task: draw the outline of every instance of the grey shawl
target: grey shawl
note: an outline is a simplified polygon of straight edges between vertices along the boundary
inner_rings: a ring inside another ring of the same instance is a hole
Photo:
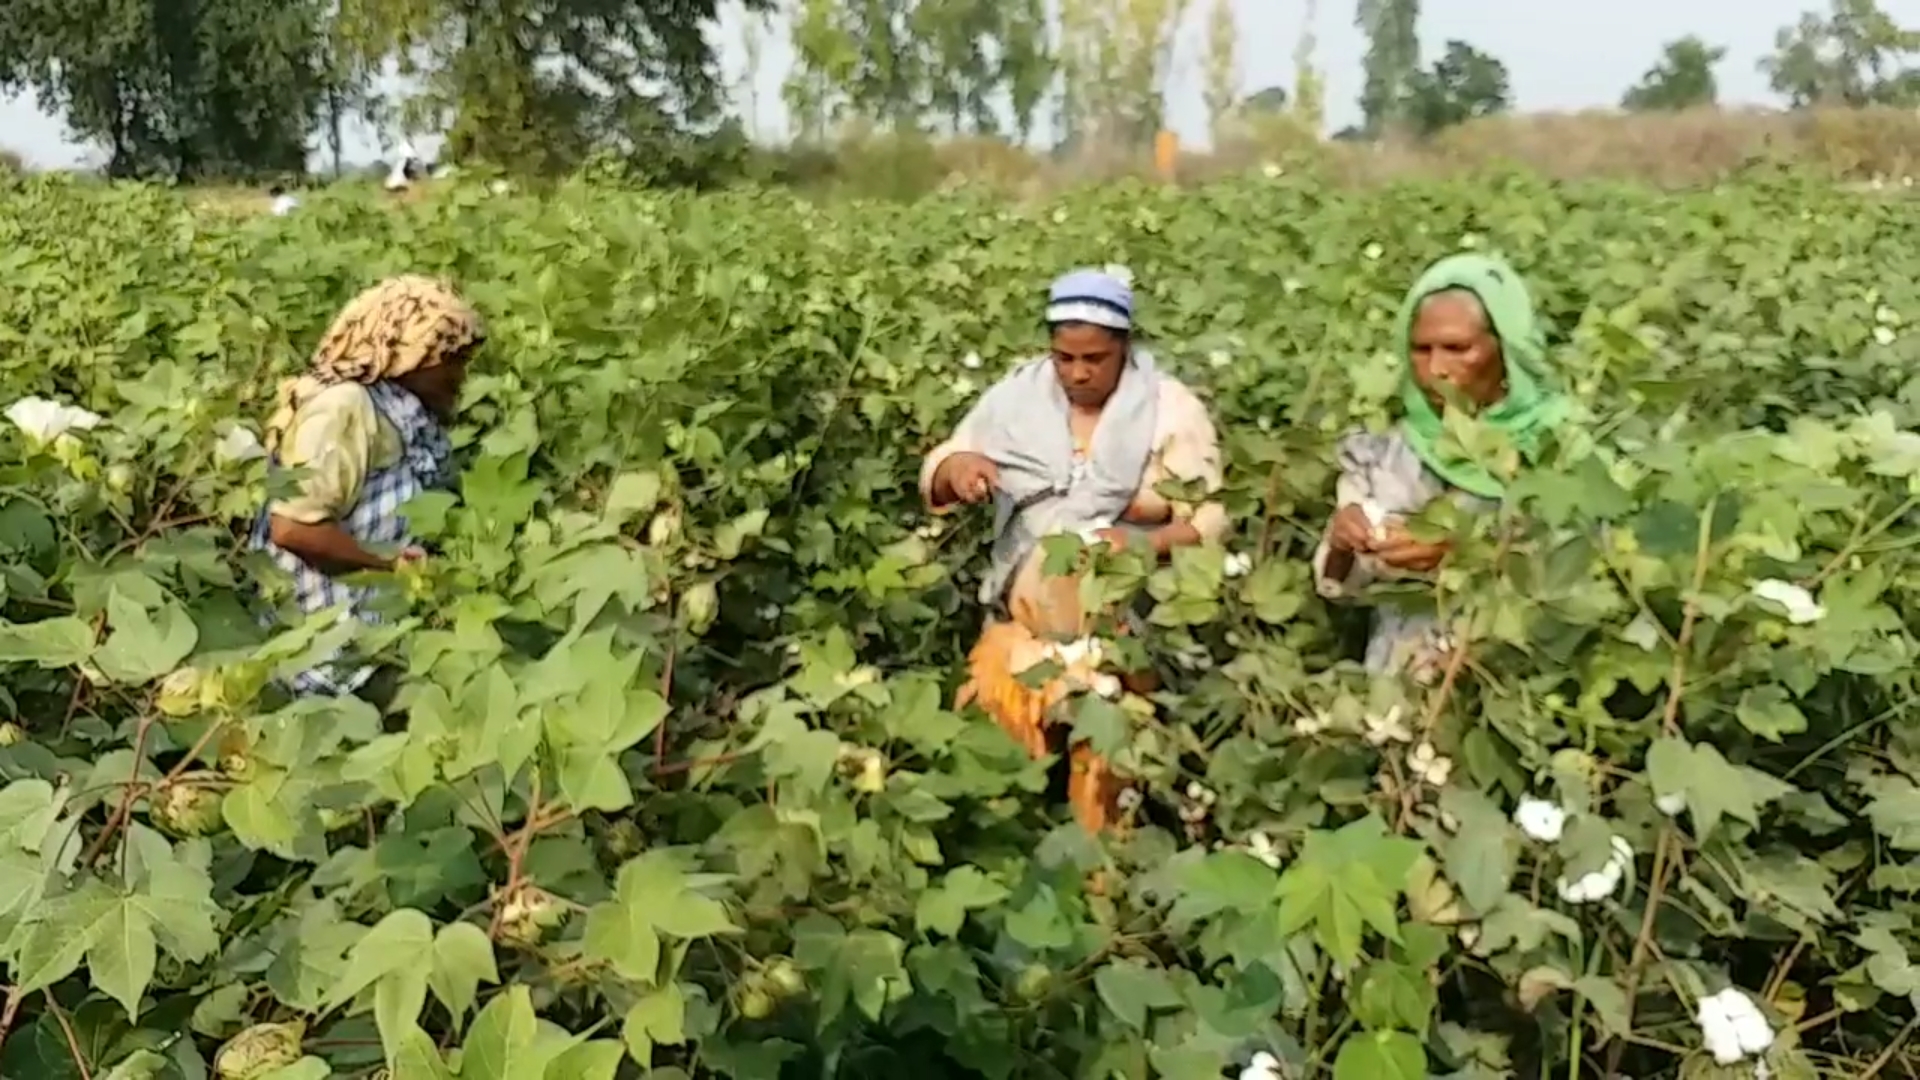
[[[1152,455],[1161,378],[1151,354],[1135,348],[1111,397],[1103,407],[1086,462],[1076,469],[1070,423],[1070,404],[1047,357],[1024,363],[987,391],[967,421],[981,453],[996,463],[1000,477],[990,569],[979,594],[982,604],[999,605],[1012,578],[1043,537],[1064,532],[1078,532],[1115,526],[1138,493]]]

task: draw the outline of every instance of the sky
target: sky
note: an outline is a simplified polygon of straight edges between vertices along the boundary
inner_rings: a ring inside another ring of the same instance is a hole
[[[1663,43],[1692,33],[1728,49],[1727,57],[1717,70],[1723,104],[1778,104],[1755,65],[1771,51],[1775,34],[1821,0],[1610,0],[1582,4],[1569,0],[1423,0],[1419,33],[1427,54],[1436,55],[1448,39],[1460,38],[1501,59],[1508,67],[1517,107],[1531,112],[1607,108],[1655,62]],[[1249,93],[1270,85],[1293,85],[1292,56],[1305,12],[1304,0],[1227,0],[1235,6],[1240,28],[1243,82]],[[1329,128],[1338,129],[1356,121],[1364,38],[1353,26],[1355,0],[1320,0],[1317,61],[1328,81]],[[59,120],[39,109],[29,97],[0,102],[0,146],[22,154],[34,165],[53,168],[98,163],[101,151],[75,144]],[[1201,93],[1200,57],[1210,0],[1188,0],[1191,6],[1169,90],[1171,123],[1186,142],[1202,141],[1207,124]],[[761,68],[751,80],[759,104],[753,115],[755,134],[768,141],[781,138],[787,129],[779,92],[792,58],[782,33],[767,45]],[[740,17],[732,9],[715,33],[730,80],[746,85]],[[354,162],[380,161],[393,136],[365,130],[355,132],[347,154]],[[1901,25],[1920,27],[1920,0],[1881,0],[1881,7]],[[432,156],[438,143],[430,135],[414,140],[421,153]],[[735,102],[743,112],[750,98],[742,89]]]

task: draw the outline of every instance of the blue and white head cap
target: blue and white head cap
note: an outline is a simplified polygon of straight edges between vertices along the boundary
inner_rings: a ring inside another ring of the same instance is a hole
[[[1058,279],[1051,287],[1045,318],[1046,324],[1082,323],[1100,326],[1120,332],[1130,332],[1133,325],[1133,293],[1131,287],[1114,275],[1096,270],[1084,269],[1071,272]]]

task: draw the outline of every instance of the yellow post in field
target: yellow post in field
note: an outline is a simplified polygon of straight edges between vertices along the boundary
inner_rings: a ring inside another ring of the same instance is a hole
[[[1179,148],[1177,135],[1173,131],[1161,130],[1156,135],[1154,152],[1156,172],[1162,183],[1173,183],[1176,177]]]

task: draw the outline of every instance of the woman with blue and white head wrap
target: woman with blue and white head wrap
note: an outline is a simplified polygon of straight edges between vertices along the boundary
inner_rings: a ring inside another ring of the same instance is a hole
[[[1055,281],[1046,306],[1051,352],[1019,366],[984,394],[949,440],[930,453],[921,473],[921,490],[934,514],[991,501],[995,507],[995,541],[979,599],[990,609],[989,623],[971,657],[971,676],[960,701],[977,702],[1036,757],[1057,751],[1046,729],[1048,712],[1077,685],[1117,695],[1118,680],[1098,672],[1100,657],[1074,576],[1044,576],[1039,541],[1052,534],[1073,533],[1119,548],[1145,549],[1164,559],[1173,549],[1219,539],[1226,529],[1226,511],[1213,501],[1196,505],[1167,498],[1157,488],[1169,482],[1197,483],[1208,493],[1220,488],[1221,468],[1217,434],[1205,407],[1188,387],[1158,369],[1151,354],[1134,341],[1134,298],[1130,286],[1110,273],[1081,269]],[[1081,824],[1097,830],[1109,823],[1121,785],[1083,743],[1074,748],[1070,797]],[[1037,692],[1020,682],[1018,673],[1047,658],[1064,663],[1065,675]]]

